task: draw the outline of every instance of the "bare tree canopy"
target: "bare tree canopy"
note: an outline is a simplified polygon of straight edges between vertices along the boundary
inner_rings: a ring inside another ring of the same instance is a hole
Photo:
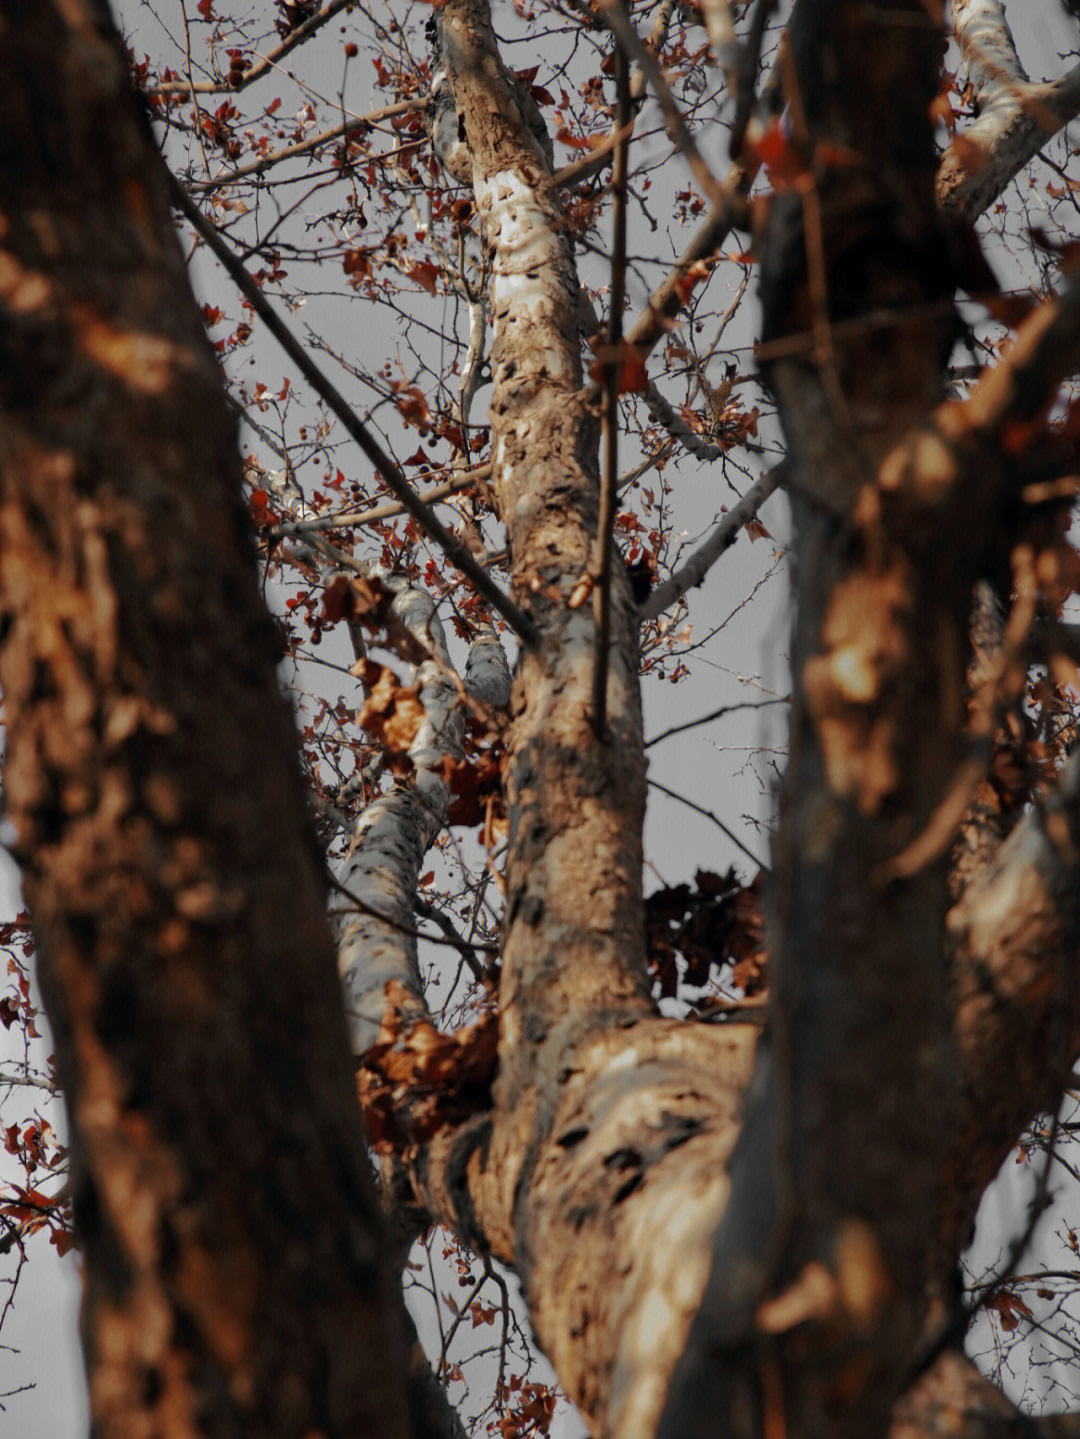
[[[1080,67],[1032,82],[998,0],[757,0],[549,0],[368,7],[346,0],[181,4],[165,18],[126,6],[122,39],[103,0],[0,4],[0,637],[5,799],[28,912],[3,928],[13,985],[0,1019],[32,1045],[34,1001],[24,961],[33,945],[56,1061],[0,1080],[66,1096],[71,1162],[42,1117],[3,1129],[25,1183],[0,1188],[0,1249],[20,1262],[35,1229],[84,1255],[83,1339],[95,1437],[325,1439],[465,1432],[419,1351],[398,1282],[421,1235],[436,1307],[433,1225],[461,1287],[435,1368],[453,1399],[457,1329],[501,1324],[493,1395],[472,1425],[510,1437],[549,1432],[556,1392],[509,1359],[509,1269],[559,1385],[596,1439],[854,1439],[1080,1433],[1080,1417],[1023,1415],[962,1353],[972,1314],[994,1313],[1008,1335],[1080,1283],[1017,1271],[1073,1127],[1055,1120],[1080,1053],[1079,554],[1068,536],[1079,458],[1080,236],[1065,128],[1080,108]],[[720,658],[724,625],[786,560],[791,572],[790,695],[750,693],[645,732],[642,686]],[[789,737],[772,813],[749,826],[721,789],[679,794],[647,770],[647,749],[739,710],[787,702]],[[982,1195],[1021,1136],[1047,1169],[1002,1270],[966,1294],[959,1273]],[[711,822],[722,837],[690,883],[652,885],[644,837],[649,786]],[[734,546],[769,549],[723,616],[688,608]],[[728,496],[689,543],[677,518],[700,474]],[[263,333],[291,367],[279,389],[254,378]],[[183,252],[203,266],[214,303],[193,301]],[[1039,164],[1039,217],[1012,183]],[[363,58],[375,74],[366,110],[348,77]],[[140,48],[152,20],[164,60]]]

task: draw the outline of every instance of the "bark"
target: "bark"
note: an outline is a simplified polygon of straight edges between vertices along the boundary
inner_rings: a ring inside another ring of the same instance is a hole
[[[1080,851],[1080,755],[1071,755],[1056,793],[1036,803],[953,907],[948,918],[949,941],[954,946],[953,1003],[963,1074],[957,1157],[949,1168],[949,1187],[960,1213],[970,1216],[1021,1129],[1040,1111],[1055,1110],[1080,1050],[1080,987],[1076,979],[1080,953],[1080,888],[1077,884],[1077,855]],[[959,1217],[955,1222],[962,1243]]]
[[[805,115],[806,140],[860,149],[859,160],[820,178],[814,207],[786,195],[775,200],[763,244],[764,341],[813,332],[802,353],[775,360],[769,373],[787,439],[797,560],[790,759],[783,786],[772,907],[772,1032],[756,1066],[742,1139],[733,1159],[733,1194],[716,1240],[712,1275],[659,1430],[662,1439],[703,1434],[718,1406],[732,1434],[756,1434],[778,1414],[792,1436],[883,1433],[909,1356],[925,1323],[934,1254],[926,1218],[942,1207],[942,1173],[957,1113],[942,952],[947,892],[942,858],[899,882],[890,877],[889,862],[927,826],[961,756],[964,630],[981,537],[944,564],[940,539],[957,521],[935,496],[905,495],[901,513],[871,514],[863,534],[855,506],[895,444],[935,400],[950,342],[949,279],[932,199],[933,149],[928,113],[936,84],[941,40],[918,5],[894,7],[912,18],[902,34],[860,4],[800,4],[789,28],[796,78],[789,100]],[[896,315],[889,329],[850,325],[842,342],[831,327],[883,308]]]
[[[732,1159],[732,1196],[716,1241],[712,1274],[658,1432],[666,1439],[707,1433],[719,1409],[732,1434],[754,1434],[778,1421],[791,1436],[883,1433],[935,1295],[957,1252],[957,1226],[941,1227],[954,1173],[959,1110],[945,949],[947,814],[964,769],[966,631],[973,583],[992,561],[993,533],[1011,492],[1006,449],[993,429],[1008,406],[1002,393],[974,398],[963,421],[948,407],[926,424],[951,343],[950,238],[935,216],[930,112],[941,40],[919,3],[892,8],[801,0],[789,28],[795,80],[788,93],[797,142],[858,148],[859,159],[818,176],[814,200],[779,196],[760,241],[769,373],[787,437],[797,552],[791,757],[784,781],[773,898],[771,1035],[756,1064],[742,1137]]]
[[[512,1263],[523,1280],[536,1330],[569,1390],[597,1432],[647,1435],[654,1425],[667,1376],[700,1291],[708,1240],[724,1198],[723,1160],[752,1046],[750,1032],[694,1030],[655,1018],[645,991],[640,839],[644,789],[634,612],[622,574],[616,576],[608,696],[609,739],[597,741],[589,715],[595,625],[590,608],[567,603],[588,566],[597,518],[596,417],[580,387],[577,278],[527,97],[501,65],[484,5],[452,2],[441,9],[442,53],[472,160],[474,189],[492,256],[494,485],[508,533],[514,586],[542,635],[540,647],[522,657],[512,699],[506,925],[500,993],[499,1072],[492,1114],[430,1143],[419,1158],[414,1179],[425,1206],[474,1244]],[[676,1242],[651,1247],[659,1212]]]
[[[426,1012],[417,958],[414,905],[422,860],[443,822],[451,794],[439,762],[460,757],[463,718],[442,627],[427,593],[410,587],[399,594],[393,604],[394,616],[432,656],[419,667],[414,680],[423,714],[409,751],[416,778],[371,801],[360,817],[345,861],[340,868],[340,889],[334,900],[334,910],[340,915],[338,960],[353,1053],[359,1055],[376,1042],[385,1007],[385,985],[394,981],[413,997],[417,1016]]]
[[[513,691],[508,794],[511,830],[506,875],[506,917],[500,1001],[500,1103],[528,1133],[538,1121],[539,1092],[554,1083],[580,1036],[614,1016],[635,1017],[649,1011],[644,982],[640,839],[644,792],[634,614],[627,584],[621,574],[614,593],[608,703],[610,741],[597,742],[589,722],[594,623],[587,607],[567,603],[588,568],[597,515],[596,420],[581,396],[577,276],[556,201],[542,184],[552,173],[528,94],[501,65],[484,4],[452,2],[441,10],[445,59],[472,158],[474,193],[491,253],[493,485],[508,535],[512,582],[543,637],[533,653],[522,657]],[[509,1194],[523,1182],[519,1141],[506,1132],[495,1144],[509,1143],[504,1179]]]
[[[399,1302],[384,1267],[384,1237],[360,1129],[326,912],[326,883],[305,812],[290,714],[275,684],[276,634],[258,594],[256,566],[240,499],[240,464],[221,380],[189,290],[168,204],[165,171],[131,97],[121,48],[103,5],[4,5],[0,68],[0,603],[3,615],[0,666],[7,731],[5,792],[39,944],[40,971],[73,1129],[73,1201],[87,1273],[82,1319],[95,1436],[359,1436],[408,1433]]]
[[[1001,1392],[960,1355],[953,1353],[945,1356],[919,1381],[897,1407],[888,1439],[929,1439],[933,1436],[962,1435],[967,1439],[1050,1439],[1073,1439],[1080,1434],[1080,1416],[1072,1415],[1036,1418],[1018,1413]]]

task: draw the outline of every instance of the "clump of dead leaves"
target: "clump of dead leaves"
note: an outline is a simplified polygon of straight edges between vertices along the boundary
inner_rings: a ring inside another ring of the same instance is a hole
[[[700,868],[695,875],[693,887],[685,883],[656,891],[646,899],[647,952],[650,972],[660,997],[677,995],[681,986],[704,987],[722,970],[727,970],[726,979],[748,998],[763,994],[767,985],[767,956],[761,902],[765,873],[761,870],[751,883],[743,886],[731,869],[724,877]],[[704,1015],[731,1002],[703,1000],[695,1009]]]
[[[387,1005],[377,1042],[361,1057],[358,1072],[358,1089],[368,1140],[378,1152],[407,1158],[439,1130],[455,1125],[490,1106],[497,1051],[497,1015],[486,1011],[473,1023],[449,1034],[438,1030],[429,1018],[416,1015],[416,999],[395,980],[387,984]]]

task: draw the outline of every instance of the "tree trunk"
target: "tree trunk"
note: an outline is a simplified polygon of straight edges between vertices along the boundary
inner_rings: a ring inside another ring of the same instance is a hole
[[[384,1268],[382,1227],[362,1137],[326,913],[327,889],[301,791],[292,718],[276,684],[277,636],[261,599],[241,494],[237,442],[218,370],[192,299],[170,214],[166,173],[130,92],[125,59],[102,4],[5,5],[0,90],[0,668],[7,733],[5,790],[40,951],[40,973],[72,1125],[74,1212],[87,1273],[82,1320],[94,1433],[103,1439],[406,1434],[399,1296]]]

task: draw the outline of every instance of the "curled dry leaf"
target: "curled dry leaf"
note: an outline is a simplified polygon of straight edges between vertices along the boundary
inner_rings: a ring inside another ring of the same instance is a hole
[[[354,577],[339,575],[323,590],[323,606],[320,621],[322,625],[331,625],[343,620],[350,622],[361,619],[370,626],[383,622],[393,598],[393,593],[378,578]]]
[[[504,757],[485,752],[469,761],[459,761],[446,756],[441,762],[443,778],[451,792],[452,798],[447,813],[448,823],[470,827],[485,823],[489,814],[489,804],[494,803],[502,811]]]
[[[713,967],[733,966],[731,978],[749,997],[764,989],[766,957],[761,902],[764,871],[748,886],[741,886],[733,870],[722,876],[700,868],[694,876],[694,887],[683,884],[655,891],[646,901],[647,940],[650,972],[663,997],[677,994],[680,981],[695,987],[708,984]]]
[[[387,986],[387,1007],[377,1042],[363,1055],[358,1074],[358,1089],[368,1135],[377,1151],[404,1154],[431,1137],[434,1133],[490,1106],[490,1087],[496,1068],[497,1018],[493,1012],[482,1015],[476,1022],[450,1034],[437,1030],[428,1018],[415,1018],[415,998],[393,980]]]
[[[1032,1312],[1028,1305],[1015,1293],[1007,1290],[999,1290],[984,1301],[986,1308],[997,1312],[1003,1330],[1010,1333],[1017,1328],[1020,1322],[1020,1316],[1032,1319]]]
[[[419,687],[400,685],[390,668],[369,660],[361,660],[356,668],[369,692],[368,697],[359,715],[359,724],[391,754],[401,754],[409,749],[424,719],[424,709],[419,697]]]

